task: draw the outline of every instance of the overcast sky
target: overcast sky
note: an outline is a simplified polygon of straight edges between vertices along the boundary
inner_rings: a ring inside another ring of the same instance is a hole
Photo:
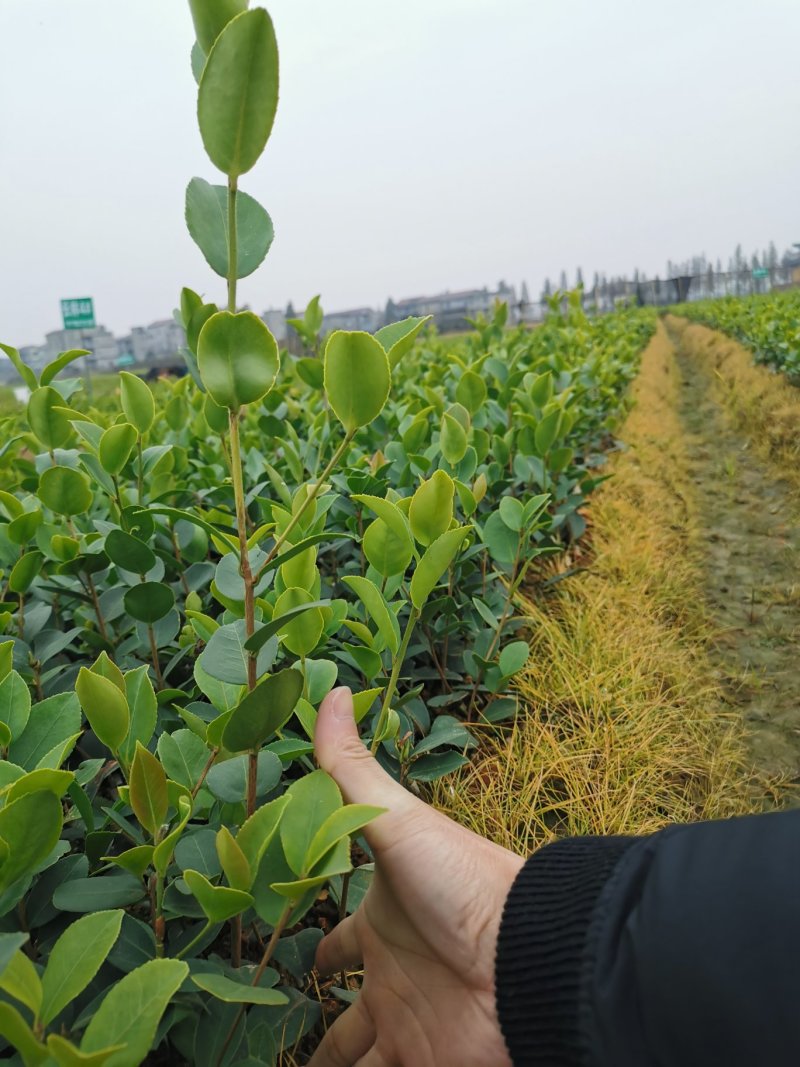
[[[673,0],[656,4],[633,0],[402,0],[271,0],[281,56],[281,99],[273,135],[258,166],[241,181],[273,216],[277,237],[264,267],[240,285],[241,298],[258,311],[293,301],[299,310],[316,291],[329,311],[437,291],[527,280],[533,295],[562,269],[592,271],[663,273],[666,261],[703,252],[726,259],[738,241],[750,252],[774,239],[781,250],[800,237],[800,63],[799,0]],[[223,289],[188,236],[183,220],[184,186],[193,175],[222,181],[204,154],[195,120],[195,87],[187,60],[194,33],[184,0],[0,0],[0,340],[18,345],[42,342],[45,331],[60,327],[59,298],[92,295],[99,321],[117,333],[170,314],[183,284],[222,301]]]

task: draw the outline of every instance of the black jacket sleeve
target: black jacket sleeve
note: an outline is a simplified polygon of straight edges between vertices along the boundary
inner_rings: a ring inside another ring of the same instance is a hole
[[[671,828],[643,839],[621,837],[565,839],[541,849],[525,864],[508,896],[499,935],[496,966],[497,1005],[501,1026],[515,1067],[796,1067],[800,1064],[800,810]]]

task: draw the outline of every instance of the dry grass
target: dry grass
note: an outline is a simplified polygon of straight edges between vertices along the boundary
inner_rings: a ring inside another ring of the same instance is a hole
[[[680,338],[685,351],[696,358],[708,360],[716,374],[720,395],[737,425],[749,435],[763,453],[780,467],[782,473],[800,489],[800,436],[797,431],[800,420],[800,391],[783,376],[767,367],[755,364],[751,353],[736,341],[719,332],[674,316],[666,316],[667,327],[673,335]]]
[[[436,788],[434,802],[464,824],[510,848],[526,852],[560,834],[647,833],[669,822],[735,814],[759,806],[758,792],[751,788],[737,721],[721,718],[706,652],[707,627],[698,595],[700,580],[692,549],[692,514],[680,426],[671,399],[677,377],[671,347],[661,326],[646,352],[634,390],[636,403],[622,434],[630,449],[614,458],[613,477],[598,494],[592,508],[595,559],[589,571],[557,584],[548,596],[533,590],[520,607],[530,621],[532,657],[517,686],[524,710],[510,730],[485,729],[481,751],[474,764]]]

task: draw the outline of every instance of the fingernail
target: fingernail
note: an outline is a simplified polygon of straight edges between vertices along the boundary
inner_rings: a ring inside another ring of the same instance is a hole
[[[333,717],[339,720],[351,719],[353,714],[352,693],[349,687],[343,686],[332,690],[330,695],[331,705],[331,713]]]

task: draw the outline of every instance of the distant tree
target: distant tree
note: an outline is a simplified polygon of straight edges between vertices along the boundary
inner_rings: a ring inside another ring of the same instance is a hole
[[[575,288],[584,287],[584,282],[582,268],[578,265],[576,272],[576,277]]]
[[[771,271],[779,265],[779,256],[774,241],[770,241],[766,255],[765,264]]]
[[[520,296],[520,302],[524,309],[530,302],[529,292],[528,287],[526,281],[523,280],[521,285]]]
[[[545,299],[552,295],[553,289],[552,284],[548,276],[544,282],[542,293],[542,298]]]
[[[596,296],[599,288],[600,282],[598,271],[594,271],[592,286],[592,291]]]
[[[711,296],[714,295],[715,287],[715,278],[712,264],[709,261],[706,274],[706,285],[707,295]]]
[[[285,314],[286,319],[296,317],[296,313],[291,299],[287,304]]]
[[[560,275],[559,288],[562,291],[566,291],[569,289],[569,285],[566,271],[562,270]]]
[[[396,306],[391,296],[387,301],[387,303],[384,311],[383,322],[384,325],[391,323],[397,320],[398,314]]]

